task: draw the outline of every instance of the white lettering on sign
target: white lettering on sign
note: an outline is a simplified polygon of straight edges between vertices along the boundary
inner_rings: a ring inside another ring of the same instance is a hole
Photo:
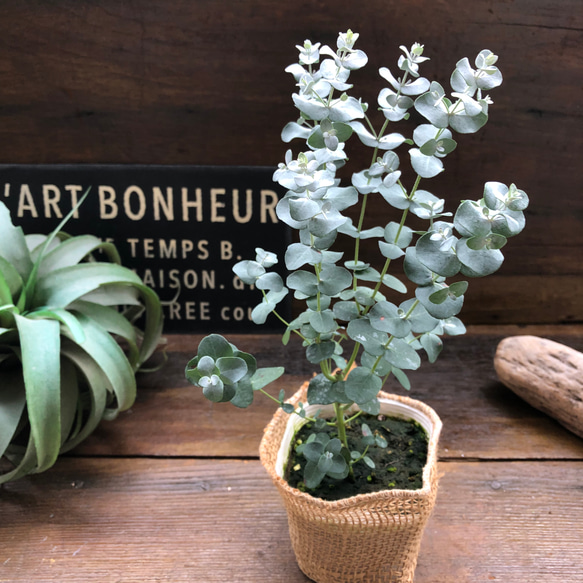
[[[150,218],[156,221],[175,221],[178,216],[184,222],[198,222],[225,223],[232,219],[236,223],[243,224],[251,222],[255,218],[261,223],[278,223],[276,207],[279,200],[277,192],[267,189],[261,189],[258,198],[254,198],[252,189],[245,189],[245,194],[241,195],[239,189],[211,188],[207,191],[199,188],[180,187],[180,197],[176,196],[173,187],[152,186],[151,192],[137,185],[131,185],[118,193],[112,185],[101,184],[96,186],[99,209],[99,219],[106,220],[125,218],[135,222]],[[66,185],[62,187],[49,183],[41,185],[38,199],[27,183],[18,185],[18,199],[17,216],[39,218],[41,211],[44,218],[61,218],[76,206],[84,189],[81,185]],[[10,197],[13,185],[9,183],[4,183],[4,197]],[[42,200],[42,209],[35,206],[35,199]],[[79,208],[73,216],[79,218]],[[63,189],[68,195],[63,196]]]

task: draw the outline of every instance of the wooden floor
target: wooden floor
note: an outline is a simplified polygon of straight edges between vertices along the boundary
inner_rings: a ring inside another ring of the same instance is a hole
[[[258,460],[257,451],[262,429],[273,412],[272,403],[260,398],[253,407],[242,412],[229,405],[210,405],[183,378],[184,365],[195,351],[199,336],[172,336],[168,338],[168,363],[161,372],[140,376],[136,406],[113,422],[104,422],[97,432],[74,452],[60,459],[51,471],[0,487],[0,582],[160,583],[261,582],[295,583],[309,581],[296,566],[287,531],[286,517],[277,493]],[[445,423],[440,448],[441,480],[437,506],[424,535],[415,583],[469,583],[488,582],[525,583],[580,583],[583,579],[583,441],[526,404],[497,381],[491,362],[498,340],[509,334],[533,333],[555,339],[583,351],[583,327],[505,328],[473,328],[466,337],[449,339],[439,361],[411,375],[413,386],[410,394],[433,405]],[[239,347],[256,354],[261,365],[291,362],[281,385],[289,396],[310,372],[301,358],[301,346],[284,349],[276,336],[250,336],[232,338]]]

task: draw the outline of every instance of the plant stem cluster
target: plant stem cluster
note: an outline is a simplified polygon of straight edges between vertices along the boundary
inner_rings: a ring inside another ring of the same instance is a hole
[[[321,369],[308,385],[308,404],[334,405],[338,438],[327,441],[317,435],[306,453],[311,470],[306,482],[312,485],[327,475],[341,478],[349,475],[351,464],[366,458],[348,451],[345,435],[346,412],[356,403],[363,412],[379,414],[378,393],[392,374],[405,389],[411,388],[405,372],[421,365],[420,350],[434,363],[442,348],[441,336],[463,334],[466,328],[458,318],[469,283],[464,279],[494,274],[503,262],[502,247],[524,228],[528,196],[514,185],[487,182],[481,200],[463,200],[454,214],[445,211],[445,201],[424,188],[425,182],[444,171],[444,159],[458,147],[453,135],[475,133],[487,122],[491,100],[487,92],[502,84],[502,76],[496,65],[497,57],[488,50],[480,51],[472,67],[467,57],[457,63],[450,80],[452,93],[448,96],[442,85],[421,76],[420,66],[428,60],[420,43],[401,50],[396,76],[385,66],[378,73],[389,84],[381,89],[376,102],[385,119],[377,131],[367,113],[370,106],[351,94],[350,73],[367,65],[367,54],[354,47],[359,35],[350,31],[339,35],[336,49],[306,40],[299,49],[299,61],[286,69],[295,79],[297,90],[292,96],[300,118],[284,126],[282,141],[303,140],[307,146],[296,155],[289,149],[273,177],[287,192],[276,207],[279,219],[299,232],[299,240],[288,247],[284,260],[290,275],[285,279],[270,269],[279,261],[275,255],[258,247],[256,259],[239,262],[233,270],[244,283],[256,286],[263,294],[262,302],[253,310],[252,319],[261,325],[272,312],[285,324],[284,344],[293,333],[302,339],[308,361]],[[347,161],[346,144],[355,139],[372,152],[370,166],[352,175],[350,185],[342,185],[335,174]],[[364,229],[369,197],[382,197],[387,204],[389,222]],[[307,308],[291,322],[284,321],[276,307],[291,291]],[[383,264],[380,271],[361,259],[360,244],[363,239],[376,239]],[[420,121],[410,137],[391,131],[392,125],[413,115]],[[354,239],[354,253],[348,258],[332,247],[339,236]],[[412,186],[405,185],[400,168],[406,160],[416,174]],[[426,230],[414,230],[406,224],[411,214],[427,222]],[[342,213],[355,205],[360,207],[357,224]],[[409,286],[390,272],[400,262]],[[201,352],[189,365],[191,370],[201,366]],[[280,397],[278,401],[289,412],[294,409]],[[445,279],[460,275],[464,277],[448,284]],[[207,371],[221,379],[220,369]]]

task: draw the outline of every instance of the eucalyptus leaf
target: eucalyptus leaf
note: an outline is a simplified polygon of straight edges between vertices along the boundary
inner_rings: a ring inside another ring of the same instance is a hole
[[[328,341],[317,343],[313,343],[308,346],[306,350],[306,358],[310,363],[317,364],[325,360],[330,359],[334,355],[336,346],[334,342]]]
[[[503,256],[500,250],[484,248],[479,250],[474,250],[469,247],[467,239],[462,238],[458,242],[456,248],[457,255],[463,266],[461,272],[476,277],[480,277],[492,274],[498,270],[503,261]]]
[[[439,291],[445,289],[443,285],[437,284],[417,288],[416,293],[417,298],[430,315],[438,319],[444,319],[456,315],[460,312],[463,305],[464,296],[458,297],[448,294],[446,298],[443,302],[436,304],[430,300],[430,296]]]
[[[428,232],[419,239],[415,247],[416,253],[416,259],[431,271],[445,277],[450,277],[456,275],[461,268],[461,264],[453,247],[444,247],[442,239],[436,238],[433,232]]]
[[[382,386],[382,380],[370,370],[364,367],[358,367],[352,370],[345,382],[345,392],[347,397],[358,404],[369,402],[376,397]]]

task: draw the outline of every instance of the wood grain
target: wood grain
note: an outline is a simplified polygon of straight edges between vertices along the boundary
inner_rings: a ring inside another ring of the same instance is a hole
[[[521,328],[487,328],[480,333],[473,328],[467,336],[446,338],[445,347],[437,362],[410,373],[412,385],[410,396],[425,401],[437,411],[444,423],[440,453],[441,458],[515,459],[583,458],[583,441],[564,429],[554,420],[531,407],[498,381],[493,365],[493,359],[498,341]],[[169,335],[168,340],[168,364],[159,373],[140,375],[137,402],[130,410],[111,423],[104,422],[92,436],[75,451],[75,455],[124,455],[257,457],[260,437],[275,408],[274,402],[258,395],[250,408],[241,411],[228,404],[211,404],[184,379],[184,366],[195,353],[201,336]],[[276,335],[233,335],[228,338],[241,349],[256,355],[259,366],[286,366],[286,374],[271,390],[275,395],[283,388],[289,397],[314,370],[306,363],[301,345],[293,341],[285,348]],[[561,332],[564,328],[530,328],[562,341],[576,349],[583,349],[583,334]],[[391,385],[390,390],[406,395],[400,386]]]
[[[62,460],[52,472],[4,486],[0,493],[3,519],[0,523],[0,581],[15,583],[59,583],[63,581],[101,583],[219,582],[254,583],[261,581],[291,583],[308,581],[297,568],[289,542],[285,512],[276,491],[259,462],[228,460],[66,460]],[[583,495],[580,485],[583,462],[478,463],[441,463],[442,475],[436,508],[424,535],[415,583],[476,583],[496,581],[563,583],[579,583],[583,548]]]
[[[154,374],[140,376],[138,400],[132,411],[101,427],[85,444],[61,459],[48,472],[0,486],[0,583],[222,583],[227,580],[236,583],[308,583],[296,564],[290,544],[284,508],[264,469],[255,457],[261,430],[274,408],[265,400],[248,411],[235,411],[229,405],[208,407],[183,380],[184,359],[195,352],[201,335],[172,335],[167,338],[168,367]],[[451,338],[437,364],[414,373],[412,395],[434,405],[444,420],[439,469],[441,476],[437,505],[424,535],[415,583],[488,583],[495,581],[518,583],[580,583],[583,554],[583,441],[525,403],[496,380],[492,360],[499,339],[519,333],[549,337],[581,350],[583,341],[582,326],[502,327],[472,327],[464,338]],[[297,342],[284,349],[274,335],[239,335],[230,338],[238,345],[257,354],[261,365],[277,364],[285,356],[291,367],[282,382],[291,392],[309,373]]]
[[[447,173],[421,185],[451,203],[461,198],[479,198],[486,180],[514,182],[530,194],[526,231],[506,248],[507,261],[498,279],[487,279],[484,290],[468,298],[466,321],[473,323],[536,323],[583,322],[581,285],[583,233],[582,175],[578,170],[583,148],[583,119],[579,100],[583,65],[583,18],[579,0],[493,0],[486,2],[411,0],[400,3],[372,0],[360,5],[357,15],[350,0],[338,0],[331,11],[327,3],[304,0],[291,4],[274,0],[222,1],[172,1],[60,0],[56,2],[28,0],[2,4],[0,23],[1,74],[0,111],[0,160],[4,163],[119,163],[278,165],[287,147],[280,142],[279,129],[298,115],[290,98],[294,80],[283,69],[297,58],[295,46],[307,37],[334,45],[337,32],[350,26],[361,34],[359,44],[370,56],[370,66],[354,75],[364,99],[374,106],[381,83],[376,71],[382,66],[395,66],[401,44],[424,43],[431,60],[424,69],[429,78],[447,81],[458,58],[474,55],[485,46],[499,54],[505,82],[494,94],[489,124],[476,136],[460,136],[458,149],[446,160]],[[387,222],[394,219],[390,209],[379,196],[371,202],[371,215]],[[345,176],[369,164],[369,152],[353,152]]]

